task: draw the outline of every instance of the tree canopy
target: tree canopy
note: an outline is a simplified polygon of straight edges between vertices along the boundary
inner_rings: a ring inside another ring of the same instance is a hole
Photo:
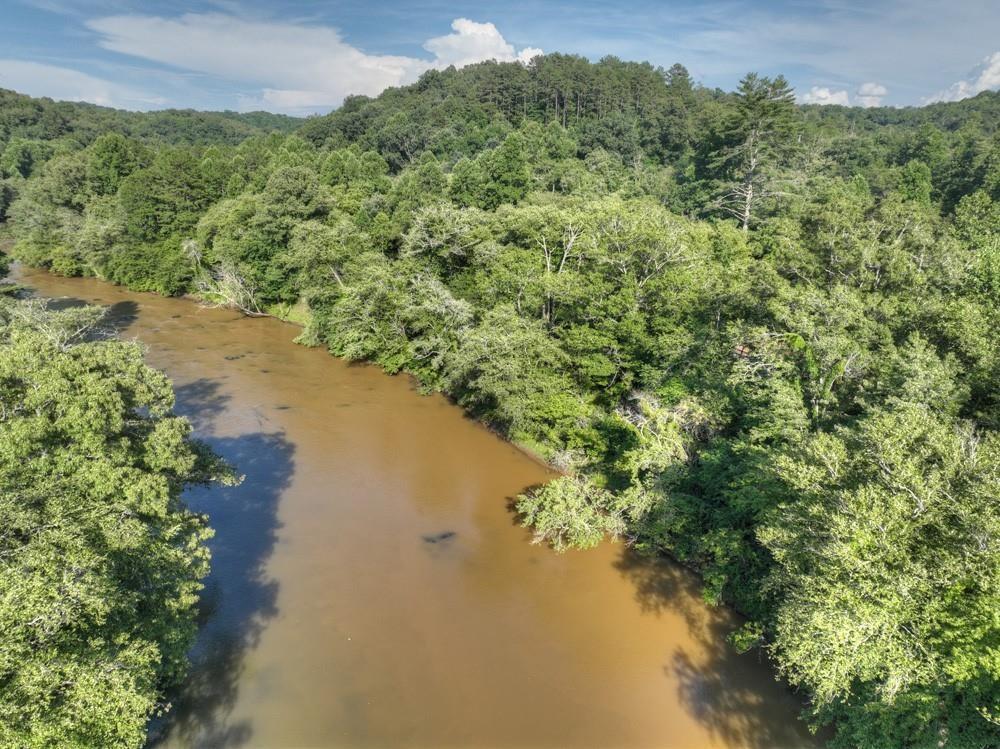
[[[0,298],[0,551],[0,745],[15,747],[141,747],[149,718],[165,708],[165,690],[183,678],[195,628],[195,603],[210,561],[205,541],[210,535],[206,517],[187,510],[179,496],[187,485],[234,478],[229,470],[206,447],[191,439],[188,421],[172,415],[173,393],[165,376],[143,364],[140,346],[93,335],[103,312],[94,308],[48,309],[41,301]]]
[[[1000,94],[987,92],[960,102],[905,109],[798,106],[785,79],[749,74],[732,94],[698,87],[684,68],[547,54],[527,64],[494,62],[425,73],[417,83],[372,97],[350,97],[334,113],[302,122],[294,132],[249,133],[237,143],[226,127],[286,128],[265,118],[179,117],[177,137],[148,138],[152,124],[74,129],[69,109],[15,97],[0,105],[0,199],[19,259],[63,273],[92,275],[166,294],[190,293],[255,314],[293,315],[305,325],[300,341],[414,376],[424,390],[442,390],[491,427],[560,468],[564,477],[518,498],[516,506],[539,540],[557,548],[586,547],[617,535],[645,553],[670,555],[700,572],[706,601],[732,604],[750,618],[733,643],[768,649],[781,673],[808,696],[810,722],[831,725],[835,746],[980,748],[1000,744],[1000,530],[997,519],[1000,467]],[[67,361],[92,350],[80,343]]]

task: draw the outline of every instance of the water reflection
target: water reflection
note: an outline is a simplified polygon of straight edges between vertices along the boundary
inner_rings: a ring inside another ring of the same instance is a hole
[[[240,487],[216,487],[191,490],[185,498],[194,510],[208,513],[215,535],[209,544],[212,552],[212,571],[206,582],[199,609],[201,631],[192,655],[191,675],[167,719],[153,728],[150,746],[157,746],[168,735],[187,746],[236,747],[245,745],[252,738],[253,728],[247,719],[231,720],[232,709],[236,701],[247,651],[256,647],[267,622],[278,614],[279,582],[268,575],[266,565],[272,553],[280,526],[277,516],[278,503],[294,472],[294,448],[282,433],[255,433],[232,437],[213,437],[214,422],[225,412],[229,399],[217,382],[204,377],[176,388],[176,411],[190,418],[200,436],[247,478]]]
[[[657,614],[668,612],[681,615],[686,623],[689,636],[698,643],[699,658],[695,660],[686,649],[676,648],[663,668],[665,675],[677,685],[677,698],[705,728],[714,739],[723,745],[763,749],[796,748],[813,744],[802,722],[776,721],[764,701],[780,692],[780,687],[765,691],[761,689],[761,661],[766,659],[758,650],[739,655],[728,643],[727,638],[741,623],[741,619],[727,608],[707,607],[700,599],[700,587],[696,578],[669,560],[623,548],[615,567],[635,586],[636,599],[643,611]],[[789,694],[786,700],[789,710],[794,710],[796,702]]]
[[[115,331],[120,333],[128,329],[138,318],[139,306],[136,302],[129,300],[114,302],[106,308],[105,316],[102,321],[105,325],[111,326]]]
[[[216,422],[225,412],[231,401],[231,396],[224,393],[220,381],[202,377],[174,387],[175,397],[175,412],[187,418],[191,423],[196,433],[204,437],[214,433]]]

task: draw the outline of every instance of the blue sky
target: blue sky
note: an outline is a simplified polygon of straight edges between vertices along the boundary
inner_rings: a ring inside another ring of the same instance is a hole
[[[332,0],[328,2],[237,0],[138,2],[123,0],[0,0],[0,86],[40,96],[88,101],[132,109],[175,107],[279,111],[297,114],[329,111],[348,93],[376,94],[386,86],[410,83],[427,69],[488,59],[525,60],[540,51],[578,53],[595,60],[606,54],[667,66],[681,61],[703,85],[732,89],[746,71],[787,75],[802,102],[913,105],[935,100],[960,98],[1000,86],[1000,3],[996,0],[775,0],[561,1],[431,2]]]

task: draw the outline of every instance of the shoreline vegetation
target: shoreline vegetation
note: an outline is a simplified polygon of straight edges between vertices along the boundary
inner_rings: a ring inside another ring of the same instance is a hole
[[[785,80],[748,74],[734,93],[699,88],[684,69],[549,54],[528,64],[490,63],[427,73],[415,84],[371,98],[350,96],[339,110],[280,132],[259,132],[237,143],[188,135],[194,126],[179,117],[172,143],[134,136],[109,113],[94,127],[94,111],[6,94],[7,105],[36,113],[5,124],[0,96],[0,213],[11,229],[16,260],[66,275],[94,275],[139,291],[194,296],[253,315],[278,312],[303,324],[299,342],[414,376],[423,391],[440,391],[516,446],[535,453],[563,475],[517,499],[516,509],[541,541],[557,549],[591,547],[610,535],[624,538],[639,552],[668,554],[700,574],[706,602],[735,606],[749,621],[729,638],[736,649],[765,648],[783,677],[808,696],[810,725],[831,727],[831,747],[984,747],[998,744],[1000,722],[1000,340],[1000,94],[988,92],[961,102],[906,109],[799,106]],[[53,106],[63,107],[59,125],[49,125]]]
[[[88,306],[58,309],[41,300],[22,297],[15,285],[0,285],[0,528],[0,622],[4,633],[0,646],[0,745],[14,747],[139,747],[145,743],[148,720],[169,710],[166,695],[183,680],[188,668],[187,655],[196,635],[196,605],[210,561],[206,540],[212,536],[207,517],[189,510],[180,497],[186,487],[217,482],[235,485],[240,479],[204,444],[191,438],[191,424],[172,413],[174,393],[166,376],[144,364],[142,347],[122,340],[102,325],[103,308]],[[0,270],[6,271],[7,257],[0,255]]]

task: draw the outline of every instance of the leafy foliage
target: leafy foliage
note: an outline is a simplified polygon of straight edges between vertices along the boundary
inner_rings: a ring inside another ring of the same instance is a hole
[[[683,68],[547,54],[526,65],[489,63],[426,73],[417,83],[372,98],[350,97],[331,115],[308,119],[292,134],[254,133],[236,145],[232,116],[149,115],[149,121],[12,96],[0,100],[0,204],[16,240],[15,257],[68,274],[92,274],[163,293],[195,292],[250,312],[308,306],[308,322],[300,340],[417,377],[422,388],[442,390],[505,436],[542,455],[565,475],[518,498],[517,510],[541,540],[559,549],[591,546],[610,534],[646,552],[670,554],[701,572],[706,601],[733,604],[751,619],[732,641],[768,648],[781,672],[809,695],[812,721],[832,724],[836,746],[979,748],[998,744],[998,531],[996,513],[1000,377],[1000,94],[988,92],[961,102],[906,109],[797,106],[786,80],[749,74],[733,94],[699,88]],[[284,130],[284,123],[251,116],[238,124]],[[177,128],[172,137],[150,138],[164,118]],[[125,124],[97,137],[101,117]]]
[[[36,301],[0,300],[0,544],[0,625],[5,633],[0,646],[0,743],[9,746],[53,747],[142,746],[148,718],[163,709],[162,690],[182,678],[195,629],[194,606],[208,563],[206,518],[187,510],[179,498],[185,486],[217,479],[232,480],[231,472],[205,447],[191,440],[188,421],[171,414],[173,395],[167,378],[143,364],[140,346],[92,336],[102,312],[94,307],[51,311]]]

